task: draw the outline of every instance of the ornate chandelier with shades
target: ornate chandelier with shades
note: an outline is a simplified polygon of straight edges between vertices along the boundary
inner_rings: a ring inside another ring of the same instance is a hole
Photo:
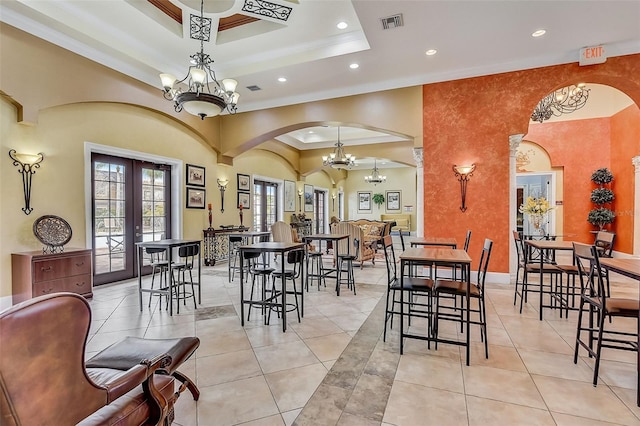
[[[371,175],[367,176],[365,176],[365,181],[374,185],[374,186],[379,183],[383,183],[386,182],[386,176],[382,175],[379,174],[379,170],[377,168],[377,161],[378,160],[374,159],[374,168],[372,171]]]
[[[550,119],[551,116],[559,116],[563,114],[571,113],[581,108],[586,104],[589,94],[589,89],[585,88],[585,83],[580,83],[577,85],[573,85],[559,89],[549,94],[542,99],[535,108],[531,116],[531,120],[541,122]]]
[[[236,113],[239,95],[235,90],[238,82],[233,79],[224,79],[220,82],[216,79],[215,72],[211,67],[214,61],[209,55],[203,52],[203,41],[209,41],[211,26],[211,19],[203,17],[203,6],[204,0],[201,0],[200,16],[191,15],[191,39],[200,39],[200,51],[190,56],[190,65],[186,76],[178,82],[176,77],[166,73],[160,74],[163,87],[163,98],[174,102],[175,111],[180,113],[183,109],[188,113],[198,116],[202,119],[218,115],[225,109],[232,114]]]
[[[335,151],[328,156],[322,156],[323,166],[329,166],[333,168],[340,169],[350,169],[355,163],[355,157],[350,154],[344,152],[342,143],[340,140],[340,127],[338,127],[338,137],[336,145]]]

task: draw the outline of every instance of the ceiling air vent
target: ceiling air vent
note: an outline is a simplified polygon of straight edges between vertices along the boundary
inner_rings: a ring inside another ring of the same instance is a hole
[[[262,89],[258,86],[256,85],[253,85],[245,87],[251,91],[258,91]]]
[[[401,14],[397,14],[385,18],[381,18],[382,25],[384,30],[400,27],[404,26],[403,19],[403,15]]]

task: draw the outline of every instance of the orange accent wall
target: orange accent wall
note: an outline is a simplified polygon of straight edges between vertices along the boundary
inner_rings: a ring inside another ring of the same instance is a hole
[[[640,155],[640,110],[637,105],[632,105],[611,117],[611,170],[614,175],[614,180],[611,187],[616,197],[614,204],[616,215],[612,230],[617,233],[615,245],[615,250],[627,253],[633,253],[633,232],[636,213],[634,209],[635,168],[631,161],[633,157]]]
[[[563,217],[564,229],[563,234],[568,236],[568,239],[584,242],[593,242],[593,235],[589,232],[595,229],[587,220],[588,212],[596,206],[590,201],[590,193],[596,186],[591,182],[590,178],[594,170],[605,167],[611,168],[611,151],[610,118],[605,118],[575,120],[531,125],[525,139],[538,143],[546,149],[549,154],[553,167],[564,166],[564,182]]]
[[[439,236],[454,236],[462,240],[467,229],[474,231],[469,252],[477,260],[485,236],[494,240],[494,250],[489,267],[490,271],[505,272],[509,271],[509,246],[513,244],[509,227],[509,136],[528,132],[530,114],[539,100],[552,90],[579,82],[605,84],[616,88],[627,94],[636,104],[640,106],[640,54],[607,58],[604,64],[581,67],[576,63],[424,85],[423,89],[424,207],[424,234]],[[459,210],[460,200],[459,185],[451,169],[453,164],[476,163],[477,167],[468,185],[467,200],[468,210],[464,213]]]

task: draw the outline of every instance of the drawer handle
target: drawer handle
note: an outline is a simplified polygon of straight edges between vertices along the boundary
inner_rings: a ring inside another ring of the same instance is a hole
[[[43,290],[42,293],[47,294],[52,292],[53,290],[53,288],[49,288],[48,290]]]
[[[85,286],[85,282],[84,281],[80,283],[77,282],[75,283],[77,287],[81,287]]]
[[[76,263],[76,266],[79,267],[84,265],[84,261],[83,261],[79,263]]]
[[[44,272],[49,272],[53,271],[53,270],[52,266],[47,266],[49,267],[44,268],[46,267],[41,267],[41,271]]]

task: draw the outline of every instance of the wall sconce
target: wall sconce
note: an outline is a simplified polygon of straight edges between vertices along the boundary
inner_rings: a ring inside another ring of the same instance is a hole
[[[18,173],[22,174],[25,207],[21,210],[28,216],[33,210],[30,206],[30,200],[32,179],[32,175],[35,174],[35,169],[40,167],[40,164],[43,160],[43,154],[39,153],[35,155],[31,154],[16,153],[14,149],[9,150],[9,157],[13,160],[13,165],[19,167]]]
[[[226,188],[227,185],[229,181],[226,179],[217,179],[218,188],[219,188],[221,196],[221,211],[223,214],[224,210],[224,195]]]
[[[302,200],[303,190],[301,189],[299,189],[298,192],[299,205],[300,213],[302,212]]]
[[[454,165],[453,168],[455,175],[460,183],[461,199],[462,203],[459,209],[463,212],[467,211],[466,203],[466,198],[467,184],[475,169],[477,165],[473,164],[472,165],[460,166]]]
[[[331,197],[332,199],[332,210],[335,210],[335,201],[337,197],[337,196],[334,192]]]

